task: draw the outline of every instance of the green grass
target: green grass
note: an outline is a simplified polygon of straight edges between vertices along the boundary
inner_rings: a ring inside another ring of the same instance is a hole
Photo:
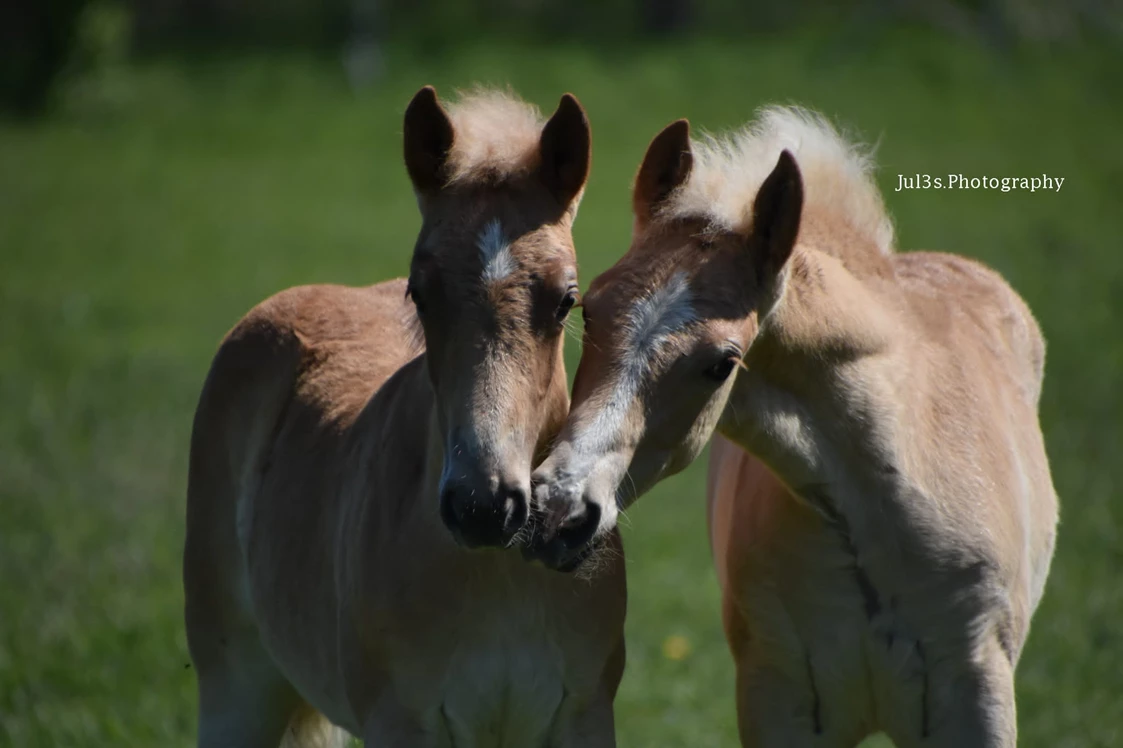
[[[445,91],[477,81],[508,83],[546,109],[567,89],[579,95],[594,122],[594,172],[575,232],[584,284],[622,253],[629,237],[629,181],[649,140],[667,121],[684,115],[708,130],[738,125],[766,101],[800,101],[837,118],[879,145],[880,177],[904,248],[946,249],[982,259],[1003,272],[1037,312],[1051,345],[1042,414],[1063,514],[1057,557],[1018,675],[1021,735],[1024,746],[1109,746],[1123,743],[1123,534],[1119,497],[1123,471],[1119,386],[1123,379],[1123,213],[1123,152],[1118,145],[1123,109],[1107,70],[1116,57],[1095,50],[997,60],[972,47],[908,36],[857,51],[809,37],[633,46],[606,52],[483,44],[424,58],[404,48],[389,49],[390,76],[376,91],[352,96],[329,62],[258,57],[198,63],[152,62],[116,74],[106,96],[81,98],[45,124],[0,126],[0,746],[186,746],[193,740],[194,690],[181,621],[180,557],[187,443],[193,405],[217,340],[250,305],[285,286],[322,281],[365,284],[404,273],[419,220],[400,160],[400,115],[409,96],[425,82]],[[708,555],[701,461],[639,502],[627,531],[630,584],[628,670],[616,705],[621,747],[735,746],[731,667],[718,621],[718,594]],[[892,192],[898,173],[1065,176],[1061,193]],[[691,644],[684,660],[665,658],[662,643],[676,634]]]

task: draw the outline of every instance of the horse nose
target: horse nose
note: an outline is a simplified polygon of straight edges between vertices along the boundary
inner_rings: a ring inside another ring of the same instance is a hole
[[[440,502],[442,520],[458,542],[469,548],[492,547],[506,547],[525,524],[528,516],[527,490],[518,484],[507,484],[500,482],[494,492],[482,489],[465,482],[448,484],[442,494]]]
[[[522,550],[526,559],[539,561],[548,568],[563,572],[571,572],[577,569],[586,558],[594,552],[597,544],[597,532],[600,526],[601,512],[600,506],[592,502],[585,502],[570,513],[559,527],[556,532],[549,536],[536,532]]]
[[[561,530],[583,524],[583,519],[589,510],[584,495],[584,489],[581,483],[566,478],[553,483],[542,482],[534,484],[535,510],[540,513],[540,521],[536,526],[536,531],[548,541]]]
[[[524,555],[529,559],[540,561],[549,568],[567,572],[575,570],[592,551],[601,522],[601,506],[585,496],[582,486],[569,480],[558,484],[544,484],[536,486],[535,492],[537,512],[541,512],[541,516],[535,527],[535,531],[524,550]]]

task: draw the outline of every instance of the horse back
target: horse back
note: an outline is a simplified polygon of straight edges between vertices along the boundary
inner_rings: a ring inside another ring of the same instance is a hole
[[[1036,412],[1044,377],[1045,341],[1039,325],[1025,302],[997,272],[979,262],[953,254],[930,252],[907,252],[894,256],[896,279],[904,291],[912,312],[926,334],[948,348],[960,353],[974,342],[985,355],[983,370],[998,370],[1015,380],[1024,401]]]

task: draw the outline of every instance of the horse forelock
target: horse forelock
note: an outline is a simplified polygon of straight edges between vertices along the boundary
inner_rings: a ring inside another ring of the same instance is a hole
[[[520,99],[511,92],[493,89],[477,88],[463,94],[447,108],[453,125],[454,139],[447,161],[449,185],[478,182],[498,183],[527,173],[537,165],[540,155],[539,146],[544,120],[536,107]]]

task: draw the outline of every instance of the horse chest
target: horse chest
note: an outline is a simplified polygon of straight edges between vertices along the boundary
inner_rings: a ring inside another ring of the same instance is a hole
[[[856,582],[844,555],[824,549],[814,561],[790,573],[775,570],[768,576],[742,578],[736,589],[730,589],[744,618],[741,663],[760,689],[791,688],[801,721],[819,734],[855,734],[878,721],[878,714],[898,708],[911,709],[920,703],[924,682],[924,653],[916,636],[896,610],[887,605],[871,612],[869,599]]]
[[[441,694],[441,714],[455,746],[504,747],[541,746],[546,744],[552,724],[565,695],[563,666],[559,653],[544,640],[525,637],[506,639],[501,634],[467,642],[457,650],[449,664]]]
[[[567,684],[574,662],[563,657],[563,650],[548,627],[528,611],[506,610],[500,615],[470,605],[461,607],[449,606],[442,629],[420,626],[412,630],[396,630],[392,635],[392,643],[383,650],[385,659],[376,669],[389,674],[397,707],[428,734],[443,737],[439,744],[464,748],[536,748],[546,745],[569,686],[581,690],[577,684]]]
[[[489,568],[491,564],[506,564],[506,557],[480,555],[460,560],[458,582],[436,585],[435,578],[421,577],[381,599],[378,613],[369,610],[362,618],[373,623],[359,634],[371,659],[365,667],[374,677],[387,679],[375,691],[391,696],[395,708],[430,735],[442,736],[438,744],[463,748],[539,748],[547,744],[560,722],[558,711],[568,694],[580,699],[590,697],[605,664],[595,649],[583,646],[584,636],[568,624],[564,611],[557,610],[551,597],[525,577],[531,570],[521,558],[509,559],[515,571]],[[473,563],[490,565],[478,574],[471,571]]]

